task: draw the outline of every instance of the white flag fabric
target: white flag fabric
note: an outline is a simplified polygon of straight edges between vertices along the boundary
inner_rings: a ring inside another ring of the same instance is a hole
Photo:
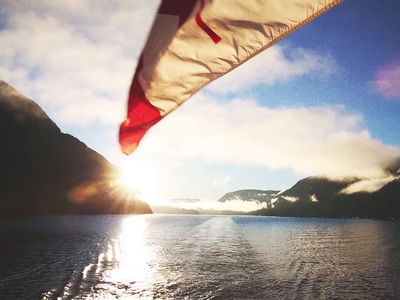
[[[164,0],[161,4],[149,36],[138,63],[129,94],[127,119],[120,125],[120,142],[122,150],[126,155],[132,153],[147,130],[180,105],[205,85],[227,73],[266,49],[344,0]]]

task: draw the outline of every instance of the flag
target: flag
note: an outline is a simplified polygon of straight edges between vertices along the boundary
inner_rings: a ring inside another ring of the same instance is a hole
[[[127,118],[120,126],[120,143],[122,151],[128,155],[135,150],[144,134],[154,125],[184,102],[205,85],[234,69],[251,58],[274,44],[339,3],[344,0],[178,0],[163,0],[160,6],[145,46],[140,56],[129,93]]]

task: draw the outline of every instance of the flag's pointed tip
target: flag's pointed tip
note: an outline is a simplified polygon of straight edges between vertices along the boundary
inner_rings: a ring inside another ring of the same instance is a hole
[[[121,144],[121,149],[122,153],[123,153],[128,156],[132,154],[136,149],[138,144],[136,143],[134,144],[128,144],[130,145],[125,144]]]
[[[122,154],[123,153],[128,156],[134,152],[138,145],[138,142],[134,141],[132,137],[128,134],[129,132],[129,126],[131,122],[129,118],[127,118],[120,126],[119,138],[119,142],[121,147]]]

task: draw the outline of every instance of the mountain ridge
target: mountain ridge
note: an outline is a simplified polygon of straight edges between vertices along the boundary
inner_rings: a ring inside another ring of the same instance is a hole
[[[0,163],[2,167],[0,171],[0,196],[1,202],[0,215],[6,215],[77,214],[132,213],[151,213],[150,206],[138,199],[127,199],[122,195],[117,194],[114,189],[120,171],[102,156],[71,135],[62,132],[37,103],[21,94],[5,82],[0,79],[0,136],[2,140],[2,145],[0,149]]]
[[[262,203],[263,202],[269,204],[271,203],[271,200],[281,191],[275,190],[269,190],[247,189],[241,189],[243,190],[238,190],[233,192],[229,192],[227,193],[219,199],[218,198],[218,202],[224,202],[237,200],[250,201],[257,201]]]
[[[376,191],[372,192],[361,191],[350,193],[344,193],[345,188],[360,181],[359,179],[336,180],[322,177],[308,177],[298,181],[295,185],[279,194],[272,202],[272,207],[252,212],[251,214],[271,216],[314,217],[353,218],[400,219],[400,178],[398,175]]]

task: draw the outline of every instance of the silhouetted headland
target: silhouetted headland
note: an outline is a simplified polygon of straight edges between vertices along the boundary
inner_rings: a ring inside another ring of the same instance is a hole
[[[128,199],[118,182],[118,168],[112,165],[102,156],[71,135],[62,133],[58,127],[35,102],[25,97],[5,82],[0,80],[0,135],[1,139],[0,156],[0,215],[6,216],[64,214],[109,214],[132,213],[152,213],[151,209],[148,204],[137,199]]]

